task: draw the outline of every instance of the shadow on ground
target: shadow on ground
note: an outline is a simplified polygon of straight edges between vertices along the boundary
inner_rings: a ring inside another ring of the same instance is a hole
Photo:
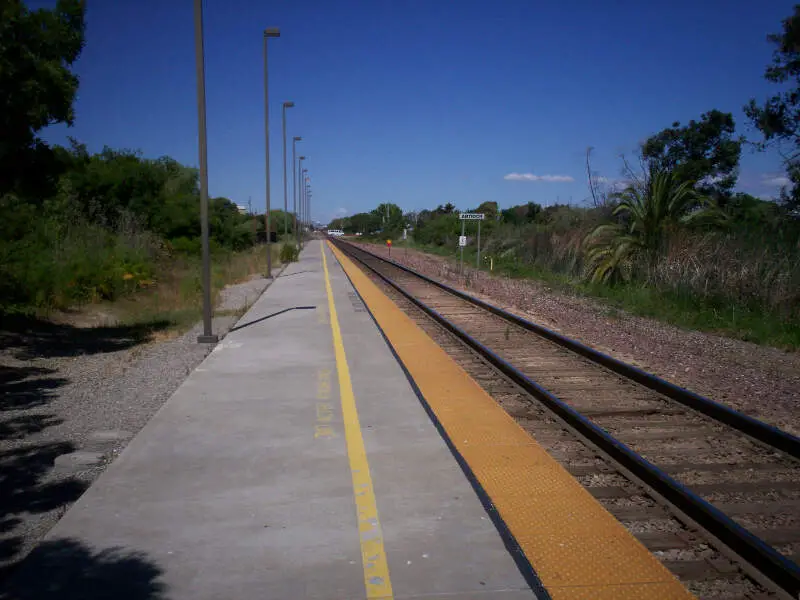
[[[0,366],[0,412],[30,409],[44,405],[55,396],[54,391],[67,383],[66,378],[55,376],[56,371],[52,369],[28,366]],[[0,439],[5,438],[0,432]]]
[[[31,443],[27,438],[62,423],[63,419],[47,411],[46,405],[56,398],[56,390],[67,383],[66,378],[58,377],[53,369],[28,366],[0,366],[0,443],[0,475],[0,582],[6,577],[30,547],[30,538],[26,546],[24,537],[30,515],[37,515],[60,509],[74,502],[85,490],[86,484],[74,479],[54,479],[49,477],[56,457],[76,450],[72,443],[53,441]]]
[[[40,513],[49,511],[76,500],[85,490],[85,484],[72,479],[65,479],[47,482],[43,481],[45,475],[50,471],[57,456],[74,451],[76,446],[68,442],[57,442],[31,445],[0,452],[0,524],[22,512]]]
[[[0,581],[2,581],[13,571],[23,549],[23,540],[20,529],[24,524],[21,518],[25,513],[39,514],[65,507],[78,499],[87,487],[85,483],[73,478],[45,480],[52,467],[56,456],[76,450],[74,445],[66,442],[29,445],[0,452]]]
[[[172,323],[166,319],[140,324],[121,326],[77,327],[67,324],[56,323],[28,316],[0,314],[3,324],[0,330],[0,347],[9,348],[13,356],[20,360],[72,356],[118,351],[149,341],[153,333],[170,327]]]
[[[3,350],[4,365],[0,365],[0,441],[5,442],[0,449],[0,600],[28,600],[78,598],[84,599],[155,600],[163,598],[163,587],[157,580],[162,572],[143,555],[116,548],[99,550],[87,547],[77,540],[63,539],[42,543],[25,558],[32,541],[30,526],[38,516],[55,510],[59,514],[82,495],[88,484],[74,478],[52,473],[55,457],[77,450],[71,442],[36,439],[36,435],[64,421],[46,406],[57,399],[58,389],[68,383],[56,370],[25,362],[38,358],[70,357],[123,350],[150,340],[153,334],[170,326],[169,320],[138,325],[83,328],[24,316],[0,314],[0,346]]]
[[[160,581],[163,571],[143,553],[128,551],[122,548],[95,550],[76,540],[67,538],[49,541],[39,545],[26,560],[5,589],[0,588],[0,600],[61,600],[70,599],[93,600],[161,600],[165,598],[165,585]]]

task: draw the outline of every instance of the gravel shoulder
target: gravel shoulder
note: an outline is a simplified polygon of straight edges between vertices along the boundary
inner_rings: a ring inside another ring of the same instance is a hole
[[[75,327],[70,324],[38,324],[34,329],[8,331],[0,327],[0,511],[0,581],[10,572],[145,424],[213,348],[195,341],[203,326],[199,324],[181,336],[168,339],[158,333],[152,336],[133,326]],[[255,277],[244,283],[228,286],[221,292],[213,324],[213,330],[223,336],[232,328],[241,313],[254,303],[267,286],[265,278]]]
[[[659,321],[635,316],[610,308],[595,300],[553,290],[540,282],[502,277],[467,268],[463,277],[447,259],[413,250],[395,248],[391,258],[416,270],[607,353],[696,392],[800,436],[800,352],[790,352],[715,335],[682,329]],[[389,252],[382,246],[363,244],[367,250],[386,256]]]

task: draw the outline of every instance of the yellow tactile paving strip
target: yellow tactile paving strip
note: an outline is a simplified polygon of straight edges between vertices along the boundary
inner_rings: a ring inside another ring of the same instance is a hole
[[[462,369],[343,254],[330,246],[457,450],[469,466],[475,478],[489,497],[540,579],[554,600],[685,600],[694,598],[681,583],[528,434]]]

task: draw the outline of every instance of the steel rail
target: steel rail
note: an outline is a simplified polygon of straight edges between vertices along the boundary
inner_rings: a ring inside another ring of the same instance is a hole
[[[738,430],[771,447],[782,451],[796,459],[800,459],[800,438],[780,429],[732,409],[715,401],[688,390],[551,330],[456,289],[394,261],[374,254],[352,244],[337,239],[337,244],[345,244],[436,286],[443,290],[516,324],[590,360],[667,397]]]
[[[744,561],[781,589],[795,597],[800,596],[800,567],[705,500],[673,478],[524,374],[484,345],[371,265],[357,256],[353,249],[390,264],[469,301],[477,300],[450,288],[412,270],[347,243],[337,240],[333,243],[371,271],[441,325],[487,360],[497,369],[527,392],[538,399],[572,428],[626,469],[738,555]],[[503,317],[509,313],[478,300],[477,305]]]

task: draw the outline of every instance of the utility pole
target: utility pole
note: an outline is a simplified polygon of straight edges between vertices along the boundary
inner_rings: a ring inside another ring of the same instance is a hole
[[[205,81],[204,66],[203,12],[201,0],[195,0],[194,6],[195,28],[195,42],[197,81],[198,120],[199,146],[199,173],[200,183],[202,266],[201,275],[203,290],[203,334],[198,336],[197,343],[218,343],[218,336],[212,333],[211,280],[208,211],[208,178]]]
[[[288,237],[288,207],[287,184],[287,158],[286,135],[286,109],[294,107],[294,102],[283,102],[282,109],[283,150],[283,177],[284,199],[284,212],[283,216],[284,224],[284,243]]]
[[[257,241],[257,221],[252,209],[252,199],[250,195],[248,198],[248,214],[250,215],[253,226],[253,235],[254,245]]]
[[[294,136],[292,146],[292,174],[293,180],[292,184],[293,192],[293,216],[294,220],[293,229],[298,248],[302,247],[298,225],[298,196],[297,173],[296,143],[303,140],[301,136]]]
[[[478,220],[477,241],[477,245],[476,268],[480,270],[480,254],[481,224],[481,220]]]
[[[269,111],[268,88],[268,37],[276,38],[281,36],[278,28],[269,28],[264,31],[263,47],[264,69],[264,103],[265,135],[265,160],[266,194],[265,229],[266,237],[267,265],[266,277],[271,279],[272,275],[271,236],[271,218],[270,214],[271,208],[270,170],[269,149]]]
[[[301,250],[303,246],[303,234],[302,236],[303,229],[304,207],[304,198],[302,189],[303,181],[303,162],[308,157],[304,156],[298,156],[298,174],[299,180],[297,181],[298,189],[298,208],[300,217],[299,222],[298,236],[300,248]]]
[[[463,264],[463,260],[464,246],[460,244],[460,273],[463,274],[464,269]],[[461,235],[462,239],[465,235],[465,220],[462,220]]]

